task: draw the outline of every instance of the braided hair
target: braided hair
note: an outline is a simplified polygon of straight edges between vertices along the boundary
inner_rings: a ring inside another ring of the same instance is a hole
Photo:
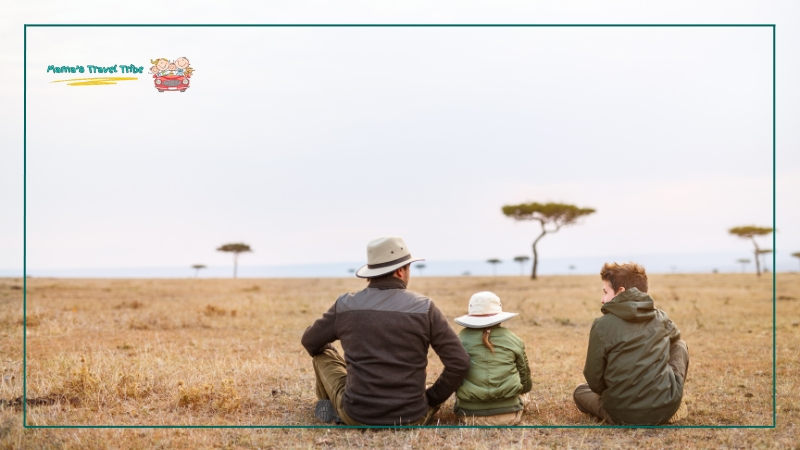
[[[489,338],[491,330],[491,326],[483,329],[482,340],[483,344],[494,354],[495,353],[493,344],[490,342]]]

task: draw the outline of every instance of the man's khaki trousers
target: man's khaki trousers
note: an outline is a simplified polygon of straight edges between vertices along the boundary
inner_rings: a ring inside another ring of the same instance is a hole
[[[346,378],[346,363],[336,350],[329,348],[320,354],[313,357],[313,364],[316,380],[316,395],[319,400],[329,399],[330,400],[344,424],[356,426],[365,425],[354,420],[346,413],[343,407],[343,397],[345,392]],[[424,417],[417,421],[412,423],[405,423],[402,425],[428,425],[439,408],[428,407],[428,411]]]
[[[601,396],[592,391],[586,383],[578,386],[575,390],[573,395],[576,405],[581,412],[590,414],[602,420],[604,423],[614,425],[613,420],[603,408]],[[670,356],[668,364],[676,375],[681,377],[684,382],[684,388],[688,371],[689,357],[687,344],[682,340],[678,340],[670,344]]]

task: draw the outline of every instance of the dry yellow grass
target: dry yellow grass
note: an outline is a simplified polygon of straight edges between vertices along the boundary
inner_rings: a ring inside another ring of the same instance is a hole
[[[126,280],[33,279],[28,279],[27,418],[29,425],[318,425],[313,416],[313,370],[299,339],[304,329],[326,310],[340,293],[363,288],[365,282],[355,279]],[[22,389],[22,295],[20,279],[0,279],[0,329],[3,379],[0,388],[0,448],[325,448],[329,447],[462,448],[572,447],[798,448],[800,408],[800,343],[800,274],[778,274],[777,361],[778,429],[480,429],[352,430],[312,429],[22,429],[19,399]],[[691,356],[686,398],[691,414],[680,425],[772,425],[772,277],[756,278],[753,274],[651,275],[651,294],[681,329]],[[412,277],[410,288],[430,296],[450,319],[464,313],[471,293],[491,289],[503,299],[505,309],[522,313],[506,324],[526,342],[534,380],[532,412],[525,414],[522,425],[595,425],[594,421],[576,411],[570,393],[581,378],[590,324],[599,314],[600,285],[598,276],[545,277],[535,282],[521,277]],[[457,425],[450,399],[438,414],[440,425]],[[427,381],[433,382],[442,368],[433,352]]]

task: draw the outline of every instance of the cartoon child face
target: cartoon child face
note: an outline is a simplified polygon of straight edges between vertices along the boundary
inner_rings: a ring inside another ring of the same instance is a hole
[[[186,57],[181,57],[175,60],[175,64],[178,68],[182,69],[186,69],[189,65],[189,61]]]
[[[168,66],[168,70],[169,70],[173,71],[177,69],[176,65],[173,63],[169,63]]]
[[[167,69],[169,64],[167,60],[165,59],[159,59],[157,63],[156,64],[157,69],[160,71],[168,70]]]
[[[157,67],[155,65],[150,68],[150,73],[152,74],[156,74],[158,71]]]

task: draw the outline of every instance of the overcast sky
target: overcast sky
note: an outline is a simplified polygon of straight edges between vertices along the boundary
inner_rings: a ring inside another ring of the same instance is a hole
[[[101,268],[227,264],[230,257],[213,251],[221,243],[243,241],[255,248],[246,264],[298,264],[364,260],[366,241],[381,235],[403,235],[412,251],[431,260],[472,260],[525,254],[539,229],[535,223],[516,223],[501,214],[502,205],[530,201],[559,201],[597,209],[597,213],[541,241],[542,252],[559,257],[591,257],[609,254],[695,253],[740,250],[746,257],[752,246],[727,234],[727,228],[739,225],[771,226],[773,209],[772,106],[772,28],[559,28],[507,27],[191,28],[181,27],[27,28],[27,244],[29,268]],[[294,2],[271,6],[244,3],[216,13],[193,1],[177,16],[153,15],[146,3],[127,4],[112,13],[101,2],[12,4],[12,13],[2,16],[0,65],[0,270],[22,267],[23,23],[777,23],[777,260],[800,250],[800,167],[798,119],[798,8],[787,2],[680,2],[645,7],[637,2],[604,2],[609,8],[577,3],[471,2],[425,2]],[[111,86],[73,87],[51,81],[83,75],[47,74],[47,65],[149,65],[149,59],[187,57],[196,71],[187,92],[157,93],[148,74]]]

